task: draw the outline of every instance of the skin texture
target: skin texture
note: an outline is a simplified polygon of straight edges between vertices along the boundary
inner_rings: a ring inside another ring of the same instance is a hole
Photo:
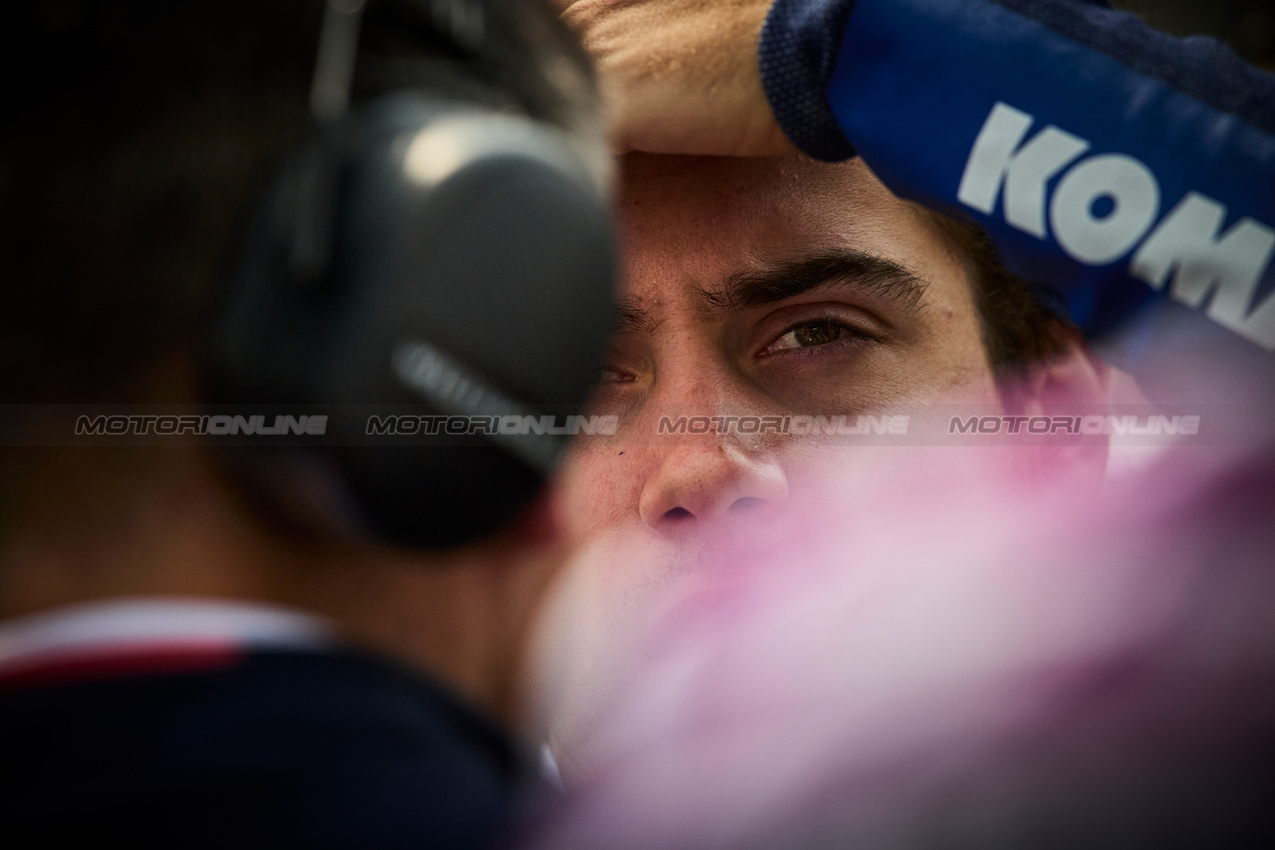
[[[663,153],[758,156],[796,153],[773,117],[761,85],[756,44],[771,0],[586,0],[556,0],[565,21],[577,31],[595,62],[610,126],[612,146],[618,153],[632,150]]]
[[[743,499],[782,502],[786,488],[771,435],[764,441],[738,435],[670,447],[645,445],[661,414],[749,414],[860,413],[913,397],[930,398],[956,389],[973,400],[995,401],[996,389],[981,341],[971,293],[961,267],[926,214],[894,197],[858,162],[832,167],[800,159],[686,159],[632,156],[624,165],[623,236],[628,258],[621,294],[622,309],[636,322],[616,334],[607,371],[596,395],[596,405],[621,416],[620,442],[635,443],[622,457],[597,441],[578,450],[569,482],[587,482],[568,491],[568,510],[574,530],[588,534],[637,518],[654,535],[675,536],[697,520],[717,520]],[[704,293],[720,297],[730,276],[819,255],[832,249],[857,251],[899,264],[913,273],[923,291],[915,304],[843,280],[776,303],[741,309],[713,307]],[[844,324],[839,337],[825,345],[802,346],[821,325]],[[604,501],[598,499],[587,484],[602,477],[612,480]]]
[[[579,441],[563,474],[568,538],[583,554],[568,573],[541,634],[542,722],[565,774],[581,775],[599,693],[607,692],[606,676],[624,650],[618,638],[653,616],[673,585],[704,575],[763,545],[819,491],[819,476],[860,474],[866,482],[909,452],[896,446],[845,446],[817,437],[729,434],[657,436],[657,422],[664,415],[857,415],[920,400],[1000,405],[1001,393],[986,354],[967,270],[929,213],[890,194],[860,161],[830,166],[801,158],[694,158],[632,155],[622,165],[621,231],[627,259],[619,294],[621,319],[594,408],[619,416],[616,437]],[[1070,354],[1032,378],[1025,392],[1049,392],[1072,402],[1101,396],[1106,378],[1077,344]],[[789,297],[746,305],[747,281],[771,273],[770,292],[781,290],[809,258],[830,255],[856,259],[821,284]],[[1041,402],[1026,400],[1025,410],[1042,410]]]

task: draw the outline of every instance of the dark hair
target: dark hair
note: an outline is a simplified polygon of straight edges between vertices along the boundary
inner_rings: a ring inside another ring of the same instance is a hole
[[[7,128],[0,145],[0,254],[5,265],[0,293],[0,402],[137,400],[160,365],[195,351],[205,333],[214,293],[227,270],[227,256],[246,215],[285,151],[302,137],[309,124],[307,104],[324,4],[321,0],[255,0],[250,4],[148,0],[104,3],[46,0],[11,9],[0,39]],[[356,104],[392,89],[421,86],[454,97],[496,100],[496,105],[557,123],[571,131],[591,132],[593,84],[585,54],[545,1],[474,0],[469,9],[482,8],[482,41],[468,44],[439,13],[455,6],[420,0],[370,0],[364,15],[353,97]]]

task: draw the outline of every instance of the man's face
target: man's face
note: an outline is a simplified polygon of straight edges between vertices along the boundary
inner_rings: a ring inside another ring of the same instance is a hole
[[[623,164],[621,226],[626,265],[620,291],[620,321],[594,407],[620,417],[617,437],[584,439],[575,447],[564,476],[569,532],[586,553],[574,579],[573,641],[596,647],[630,618],[649,615],[646,605],[670,580],[695,572],[694,565],[724,559],[799,501],[806,478],[828,467],[828,454],[866,453],[865,447],[831,446],[774,432],[660,436],[656,429],[662,416],[858,415],[905,402],[940,399],[996,404],[997,395],[967,272],[928,213],[893,196],[859,161],[829,166],[805,160],[629,156]],[[572,736],[576,681],[559,682],[564,711],[556,720],[559,741]],[[568,661],[567,680],[589,680],[600,653]]]
[[[620,417],[617,439],[580,443],[566,474],[570,524],[578,539],[626,529],[655,540],[684,539],[705,524],[776,509],[791,496],[797,443],[768,429],[764,434],[716,433],[659,438],[656,427],[661,416],[860,414],[907,401],[943,398],[995,403],[996,393],[967,273],[929,214],[892,196],[858,160],[842,165],[823,165],[806,160],[630,157],[623,163],[622,232],[627,263],[619,295],[620,321],[594,405]]]

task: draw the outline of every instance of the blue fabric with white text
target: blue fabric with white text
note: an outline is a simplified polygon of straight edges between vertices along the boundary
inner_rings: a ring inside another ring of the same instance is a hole
[[[820,159],[843,159],[857,152],[895,193],[979,224],[993,237],[1011,270],[1036,283],[1087,332],[1098,336],[1128,323],[1152,303],[1194,315],[1204,334],[1241,341],[1254,353],[1275,351],[1275,101],[1275,76],[1251,68],[1218,42],[1200,38],[1177,39],[1155,32],[1127,13],[1074,0],[777,0],[764,27],[760,49],[763,83],[781,125],[797,145]]]

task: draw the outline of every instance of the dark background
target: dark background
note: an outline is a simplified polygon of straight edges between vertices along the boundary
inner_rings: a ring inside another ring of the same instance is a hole
[[[1275,71],[1275,0],[1112,0],[1115,6],[1135,13],[1153,27],[1178,36],[1199,34],[1211,36],[1227,43],[1245,60],[1269,71]]]

